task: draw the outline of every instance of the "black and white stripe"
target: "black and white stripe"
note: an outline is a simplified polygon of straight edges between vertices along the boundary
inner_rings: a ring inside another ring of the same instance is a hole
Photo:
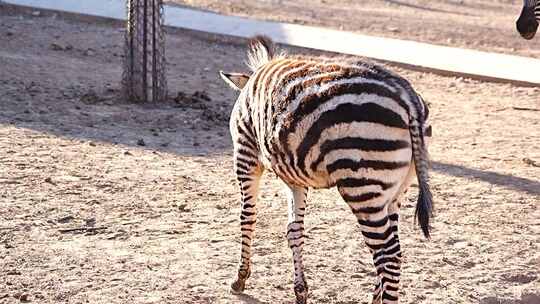
[[[528,40],[532,39],[535,35],[537,31],[540,20],[540,1],[536,0],[523,0],[523,7],[520,15],[516,23],[516,26],[518,31],[522,37]]]
[[[234,146],[234,164],[242,195],[241,229],[242,237],[241,258],[237,277],[232,286],[232,291],[241,292],[250,273],[251,244],[257,215],[256,205],[259,179],[264,169],[273,170],[287,185],[289,196],[289,214],[287,237],[294,259],[294,287],[297,303],[306,303],[308,290],[304,274],[302,251],[304,240],[304,217],[308,188],[327,188],[336,186],[356,217],[367,245],[371,250],[378,277],[372,303],[397,303],[401,260],[398,227],[400,199],[409,186],[416,172],[420,191],[416,211],[416,215],[425,237],[429,237],[429,220],[431,215],[432,201],[428,183],[428,156],[426,139],[430,136],[431,130],[427,123],[428,111],[426,104],[406,80],[380,67],[362,62],[343,60],[275,55],[272,42],[264,37],[256,37],[250,42],[249,63],[252,75],[221,73],[224,80],[241,92],[231,115],[230,127]]]

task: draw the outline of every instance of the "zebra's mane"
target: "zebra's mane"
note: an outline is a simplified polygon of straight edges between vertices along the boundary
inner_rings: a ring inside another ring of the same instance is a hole
[[[262,35],[257,35],[249,40],[249,44],[248,59],[247,64],[250,69],[254,72],[259,68],[274,59],[275,55],[275,49],[273,41],[269,37]]]
[[[246,63],[250,70],[254,72],[266,64],[273,60],[281,58],[286,58],[296,60],[302,60],[326,64],[337,63],[354,65],[369,69],[375,65],[373,62],[365,60],[360,60],[356,57],[346,56],[333,57],[321,56],[315,56],[296,54],[287,54],[285,51],[276,49],[273,41],[269,37],[262,35],[257,35],[250,39],[248,45],[249,45],[248,58]]]

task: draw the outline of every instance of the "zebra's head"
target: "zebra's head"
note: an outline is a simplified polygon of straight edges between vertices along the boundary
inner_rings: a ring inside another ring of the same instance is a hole
[[[538,19],[540,19],[540,4],[539,0],[524,0],[524,3],[522,11],[516,23],[517,29],[522,37],[528,40],[532,39],[535,35],[538,27]]]

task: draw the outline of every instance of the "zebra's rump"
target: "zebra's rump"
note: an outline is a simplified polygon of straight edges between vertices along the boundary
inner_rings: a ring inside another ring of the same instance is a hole
[[[339,184],[340,180],[347,178],[360,177],[388,184],[398,184],[406,175],[412,164],[412,152],[410,138],[407,130],[398,130],[371,122],[356,121],[352,122],[343,122],[321,129],[307,137],[297,137],[298,133],[287,136],[287,145],[274,145],[272,153],[272,169],[283,179],[302,186],[317,188],[329,188]],[[315,132],[311,128],[305,133]],[[300,134],[304,130],[299,130]]]
[[[401,78],[379,67],[360,63],[319,62],[284,59],[269,63],[259,71],[260,75],[254,79],[266,79],[261,88],[271,98],[259,99],[260,134],[264,136],[263,156],[266,154],[273,170],[283,179],[315,188],[334,186],[342,175],[362,175],[380,178],[399,178],[402,174],[392,175],[387,171],[402,170],[406,172],[410,165],[412,154],[409,129],[409,109],[406,102],[410,92],[408,83]]]

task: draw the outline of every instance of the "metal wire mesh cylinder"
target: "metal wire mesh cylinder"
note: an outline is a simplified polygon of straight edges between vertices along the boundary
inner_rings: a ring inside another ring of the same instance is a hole
[[[125,57],[122,84],[124,96],[127,100],[135,102],[144,102],[151,101],[156,102],[165,100],[167,96],[166,73],[164,23],[163,4],[163,0],[127,0],[127,20],[125,38]]]

